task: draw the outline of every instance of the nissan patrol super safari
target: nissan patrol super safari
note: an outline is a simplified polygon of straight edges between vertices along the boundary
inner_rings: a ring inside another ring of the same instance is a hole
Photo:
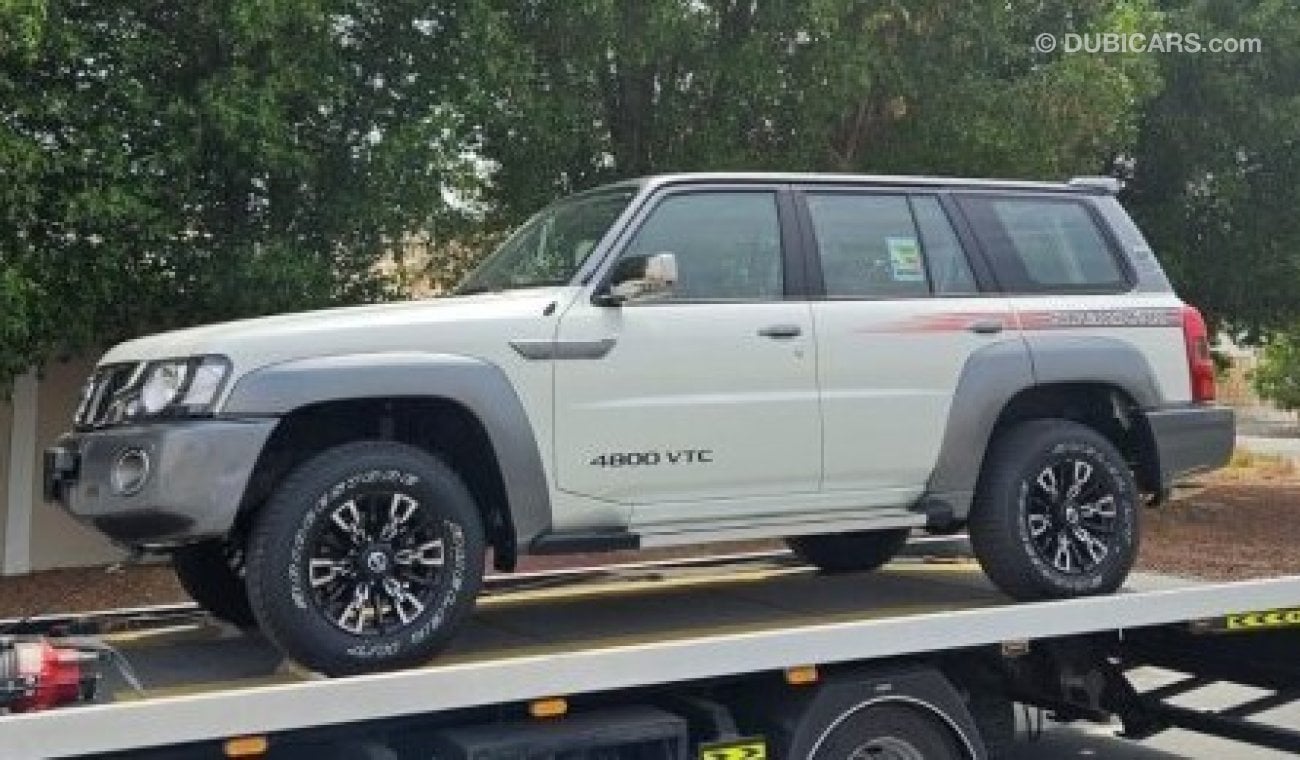
[[[1214,405],[1215,380],[1204,321],[1173,292],[1157,260],[1104,179],[1057,183],[762,173],[657,176],[598,188],[555,203],[524,224],[449,297],[230,322],[141,338],[110,349],[86,385],[73,430],[45,454],[47,496],[124,547],[171,552],[181,583],[214,616],[261,630],[291,657],[329,675],[420,663],[446,644],[475,602],[488,552],[498,569],[511,570],[520,554],[592,551],[782,537],[799,557],[827,572],[869,571],[888,561],[914,529],[946,532],[965,527],[987,576],[1008,595],[1027,600],[1111,592],[1122,584],[1137,554],[1142,506],[1160,499],[1182,474],[1225,464],[1234,441],[1231,412]]]

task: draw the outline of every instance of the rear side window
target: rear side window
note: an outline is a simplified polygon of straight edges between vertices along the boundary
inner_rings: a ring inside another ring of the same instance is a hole
[[[961,203],[991,260],[1003,289],[1010,292],[1036,293],[1049,292],[1113,292],[1127,290],[1129,283],[1101,229],[1082,201],[1068,198],[1020,198],[965,196]]]
[[[928,296],[932,291],[945,294],[974,293],[977,288],[959,241],[937,199],[931,196],[813,192],[806,196],[827,296],[834,298],[903,298]]]

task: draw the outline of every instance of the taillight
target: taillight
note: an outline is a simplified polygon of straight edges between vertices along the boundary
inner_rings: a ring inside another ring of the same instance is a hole
[[[1210,402],[1216,399],[1216,386],[1215,367],[1211,353],[1207,328],[1204,320],[1199,310],[1191,306],[1184,306],[1182,310],[1182,320],[1191,384],[1191,393],[1193,402]]]

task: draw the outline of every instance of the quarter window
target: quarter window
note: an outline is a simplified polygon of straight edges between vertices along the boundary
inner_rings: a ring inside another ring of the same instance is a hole
[[[676,256],[679,281],[667,300],[776,300],[782,298],[784,285],[780,226],[775,193],[750,191],[746,192],[707,192],[673,195],[662,201],[651,213],[624,251],[621,258],[669,252]]]
[[[982,244],[991,259],[1003,289],[1012,292],[1113,292],[1127,289],[1128,283],[1106,239],[1081,200],[1065,199],[967,196],[962,203]]]

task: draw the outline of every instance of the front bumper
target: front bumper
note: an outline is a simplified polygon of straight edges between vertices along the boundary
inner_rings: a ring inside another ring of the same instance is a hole
[[[1229,408],[1213,406],[1187,405],[1146,411],[1145,416],[1155,442],[1161,490],[1168,489],[1180,478],[1193,473],[1216,469],[1227,464],[1233,452],[1235,439],[1234,413]]]
[[[225,534],[231,527],[260,452],[278,421],[272,419],[244,420],[197,420],[122,427],[64,435],[44,456],[45,499],[58,503],[78,520],[97,529],[119,544],[135,547],[177,545]],[[119,458],[127,451],[144,452],[149,462],[148,475],[138,489],[128,494],[114,492],[110,472]]]

